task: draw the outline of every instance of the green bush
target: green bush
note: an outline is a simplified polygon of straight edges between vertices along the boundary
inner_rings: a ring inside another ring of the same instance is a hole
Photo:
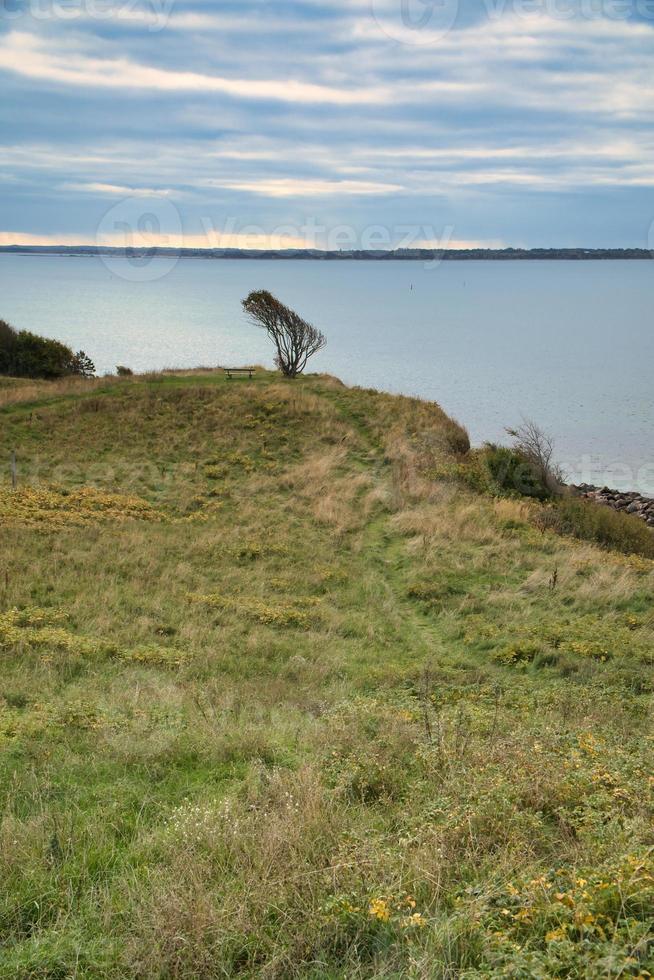
[[[487,443],[484,452],[485,463],[493,482],[498,489],[507,492],[515,493],[544,500],[550,496],[550,490],[544,483],[541,472],[535,464],[520,453],[514,449]]]
[[[0,320],[0,374],[18,377],[41,379],[54,379],[72,375],[87,377],[94,377],[95,369],[93,363],[83,351],[75,353],[67,345],[55,340],[39,336],[29,331],[17,331],[5,321]]]
[[[9,374],[10,353],[13,347],[16,337],[16,332],[5,320],[0,320],[0,374]]]
[[[641,519],[592,501],[567,496],[562,498],[546,511],[545,523],[556,531],[618,550],[626,554],[635,554],[654,560],[654,533]]]
[[[18,377],[45,378],[58,378],[71,373],[72,351],[64,345],[56,341],[40,337],[28,331],[20,331],[17,335],[9,350],[9,362],[8,373]]]

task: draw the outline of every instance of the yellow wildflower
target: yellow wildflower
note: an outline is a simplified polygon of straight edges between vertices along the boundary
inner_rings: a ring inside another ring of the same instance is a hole
[[[559,927],[554,929],[547,932],[544,939],[548,942],[556,941],[560,941],[566,938],[567,924],[564,924]]]
[[[420,912],[416,912],[406,917],[402,921],[402,926],[405,928],[416,927],[423,927],[427,924]]]
[[[380,921],[387,922],[390,918],[391,913],[387,899],[379,898],[371,900],[369,907],[369,915],[374,918]]]

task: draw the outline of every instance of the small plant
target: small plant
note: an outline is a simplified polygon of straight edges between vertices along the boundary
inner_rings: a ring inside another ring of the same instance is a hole
[[[126,366],[122,365],[117,365],[116,370],[116,374],[120,377],[132,377],[134,373],[132,369]]]
[[[123,661],[144,666],[164,667],[172,669],[182,667],[188,658],[186,651],[173,647],[166,647],[154,644],[140,646],[121,653],[120,657]]]
[[[493,660],[498,663],[505,665],[511,665],[531,663],[542,651],[542,647],[538,642],[522,641],[518,641],[506,646],[502,647],[494,653]]]

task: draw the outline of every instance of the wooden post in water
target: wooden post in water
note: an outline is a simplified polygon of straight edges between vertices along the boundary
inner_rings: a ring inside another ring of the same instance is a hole
[[[17,467],[16,454],[15,450],[11,452],[11,474],[12,488],[15,489],[17,484]]]

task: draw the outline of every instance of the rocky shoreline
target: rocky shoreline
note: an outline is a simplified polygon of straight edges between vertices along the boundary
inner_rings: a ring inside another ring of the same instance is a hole
[[[647,497],[635,491],[619,491],[611,489],[605,486],[600,488],[588,483],[570,487],[572,491],[585,499],[589,499],[618,511],[626,513],[641,519],[647,523],[649,527],[654,528],[654,499]]]

